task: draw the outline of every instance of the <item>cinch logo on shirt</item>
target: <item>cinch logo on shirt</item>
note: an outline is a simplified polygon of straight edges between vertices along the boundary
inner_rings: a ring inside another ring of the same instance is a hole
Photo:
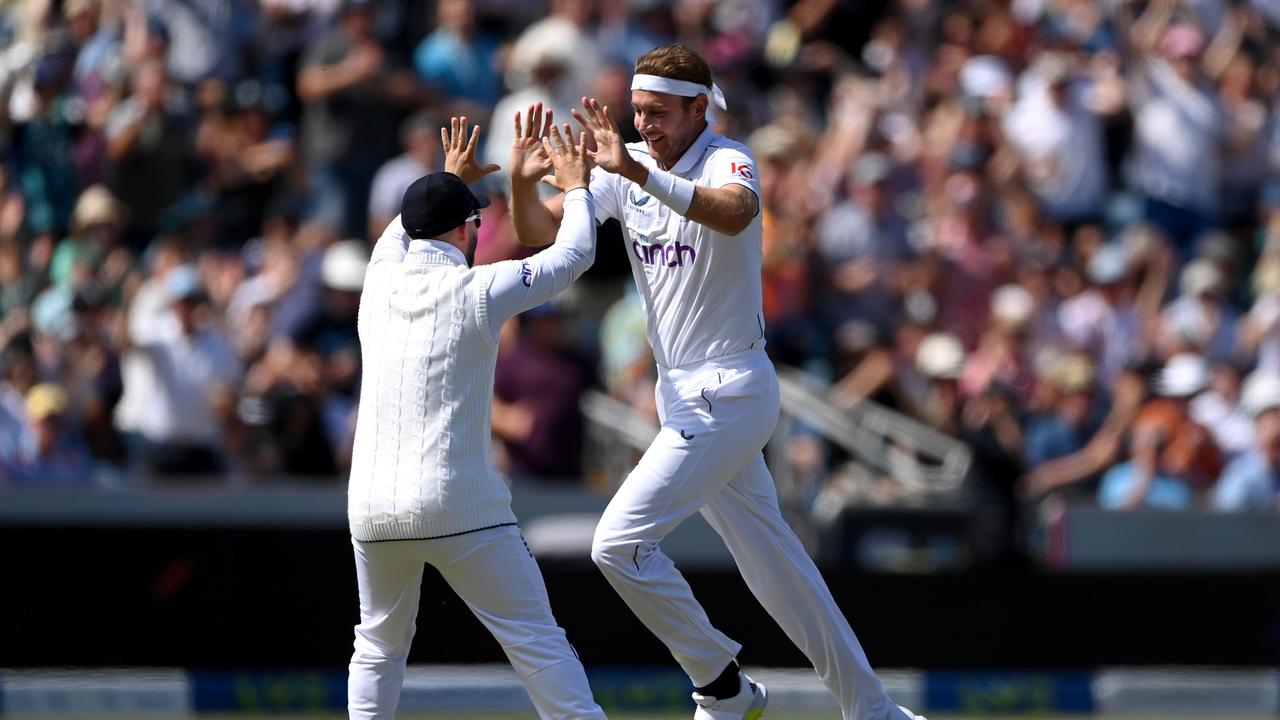
[[[638,260],[647,265],[664,265],[668,267],[683,267],[686,251],[691,265],[696,259],[696,252],[694,248],[677,240],[673,243],[664,245],[660,244],[641,245],[637,240],[632,242],[633,250]]]

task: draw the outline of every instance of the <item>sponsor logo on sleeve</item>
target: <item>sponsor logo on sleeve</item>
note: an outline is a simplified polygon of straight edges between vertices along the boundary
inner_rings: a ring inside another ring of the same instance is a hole
[[[734,162],[730,164],[730,173],[732,174],[748,180],[754,179],[754,173],[751,165],[742,163]]]
[[[521,264],[520,274],[522,283],[526,287],[531,287],[533,274],[531,266],[528,260],[524,260]]]

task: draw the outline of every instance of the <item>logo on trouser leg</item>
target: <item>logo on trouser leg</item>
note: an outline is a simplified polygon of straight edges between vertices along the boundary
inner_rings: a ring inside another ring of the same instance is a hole
[[[681,429],[679,432],[680,436],[686,441],[691,441],[696,436],[693,434],[688,434],[685,430]]]

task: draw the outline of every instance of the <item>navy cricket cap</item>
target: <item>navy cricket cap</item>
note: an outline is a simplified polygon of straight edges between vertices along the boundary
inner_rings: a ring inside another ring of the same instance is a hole
[[[407,235],[413,239],[425,239],[437,237],[461,225],[477,210],[489,206],[489,200],[475,195],[462,179],[452,173],[436,172],[422,177],[412,183],[404,194],[401,211],[401,221]]]

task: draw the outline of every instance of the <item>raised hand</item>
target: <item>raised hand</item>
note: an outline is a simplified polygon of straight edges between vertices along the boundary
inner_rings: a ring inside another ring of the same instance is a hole
[[[550,137],[542,138],[541,143],[555,170],[555,177],[543,177],[543,181],[565,192],[578,188],[589,187],[591,169],[593,165],[587,145],[587,138],[585,132],[580,135],[579,143],[575,145],[571,126],[565,122],[563,135],[554,124],[550,129]]]
[[[596,149],[588,152],[593,162],[606,171],[630,178],[639,164],[629,154],[617,125],[608,114],[608,106],[603,106],[594,98],[582,97],[582,103],[585,114],[575,109],[571,111],[574,118],[581,124],[595,141]]]
[[[441,139],[445,156],[444,171],[457,175],[469,186],[485,176],[501,169],[497,164],[480,166],[476,158],[476,153],[480,131],[480,125],[473,126],[468,136],[468,121],[466,117],[451,117],[450,128],[441,128]]]
[[[510,154],[509,165],[512,182],[535,183],[551,169],[552,163],[543,146],[542,140],[553,125],[553,113],[549,108],[544,112],[543,104],[539,102],[529,106],[524,124],[518,111],[515,115],[514,124],[515,132]]]

